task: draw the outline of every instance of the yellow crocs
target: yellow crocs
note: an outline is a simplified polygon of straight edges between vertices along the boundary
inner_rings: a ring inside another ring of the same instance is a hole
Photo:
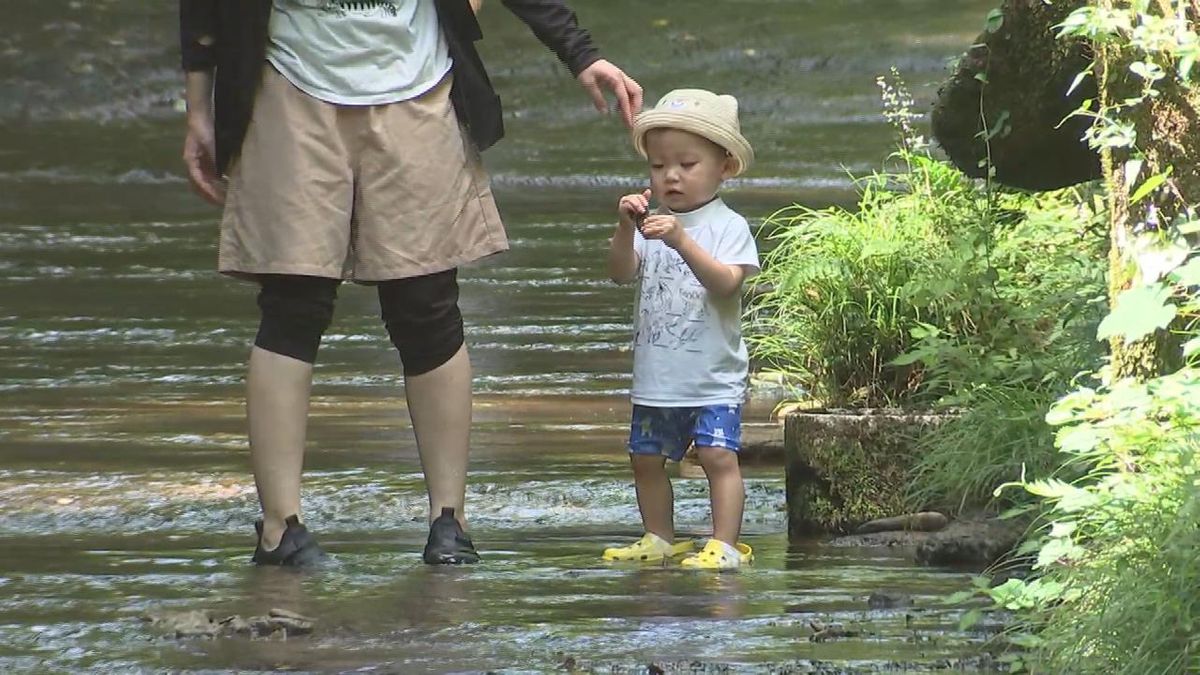
[[[652,533],[645,533],[643,537],[633,544],[628,546],[607,548],[603,554],[603,559],[609,561],[634,561],[659,562],[666,558],[684,554],[693,551],[694,545],[692,541],[688,540],[672,544]]]
[[[681,563],[682,567],[692,569],[705,569],[722,570],[735,569],[742,565],[750,565],[753,561],[753,553],[751,547],[742,543],[737,543],[735,547],[739,556],[735,559],[728,553],[724,543],[715,539],[709,539],[701,553],[685,558]]]

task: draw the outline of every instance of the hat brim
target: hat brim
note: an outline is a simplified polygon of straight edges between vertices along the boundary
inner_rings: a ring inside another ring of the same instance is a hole
[[[734,161],[733,176],[740,175],[752,166],[754,159],[754,151],[747,139],[739,132],[714,123],[706,117],[682,111],[653,109],[645,112],[636,118],[631,134],[634,147],[641,156],[646,157],[647,153],[645,141],[647,133],[652,130],[666,128],[681,130],[698,135],[725,149]]]

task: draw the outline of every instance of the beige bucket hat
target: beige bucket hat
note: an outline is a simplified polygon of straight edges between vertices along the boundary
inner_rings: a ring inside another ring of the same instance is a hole
[[[676,89],[663,96],[653,108],[640,114],[635,121],[632,133],[634,147],[644,158],[647,154],[645,140],[648,131],[658,128],[672,128],[693,133],[709,140],[726,149],[735,161],[734,175],[738,175],[749,169],[754,159],[753,148],[741,132],[738,116],[738,100],[731,95],[719,95],[703,89]]]

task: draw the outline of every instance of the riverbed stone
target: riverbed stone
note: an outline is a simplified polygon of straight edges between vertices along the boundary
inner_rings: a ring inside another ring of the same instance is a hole
[[[892,548],[903,549],[918,565],[965,568],[981,571],[1005,559],[1019,544],[1029,525],[1028,520],[1004,520],[995,515],[981,513],[962,514],[940,531],[897,530],[837,536],[827,542],[829,546],[840,547]],[[1006,576],[1023,576],[1019,566],[1003,571]]]
[[[912,596],[901,592],[880,590],[871,593],[867,599],[867,604],[869,608],[874,610],[891,609],[909,607],[913,605]]]
[[[893,410],[809,410],[789,413],[785,420],[785,466],[789,537],[801,538],[830,533],[843,534],[868,521],[905,513],[906,478],[913,464],[915,439],[932,427],[947,419],[947,415]]]
[[[316,620],[286,609],[271,608],[266,615],[245,617],[238,615],[228,615],[220,618],[214,612],[207,610],[167,610],[150,612],[141,618],[154,628],[176,639],[245,636],[255,639],[285,639],[289,636],[309,634],[313,631]]]
[[[916,562],[921,565],[968,567],[976,569],[984,569],[998,562],[1016,548],[1028,525],[1026,521],[1003,520],[997,517],[973,516],[958,520],[942,531],[932,534],[917,545],[914,556]]]

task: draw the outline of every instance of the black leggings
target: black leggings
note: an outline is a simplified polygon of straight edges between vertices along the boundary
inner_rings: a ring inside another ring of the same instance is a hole
[[[463,324],[458,302],[457,270],[451,270],[423,276],[379,282],[377,287],[382,319],[392,342],[399,352],[405,375],[418,375],[434,370],[448,361],[464,344]],[[288,275],[261,275],[258,302],[261,318],[255,345],[262,349],[314,364],[321,339],[332,320],[339,280],[319,277]]]

